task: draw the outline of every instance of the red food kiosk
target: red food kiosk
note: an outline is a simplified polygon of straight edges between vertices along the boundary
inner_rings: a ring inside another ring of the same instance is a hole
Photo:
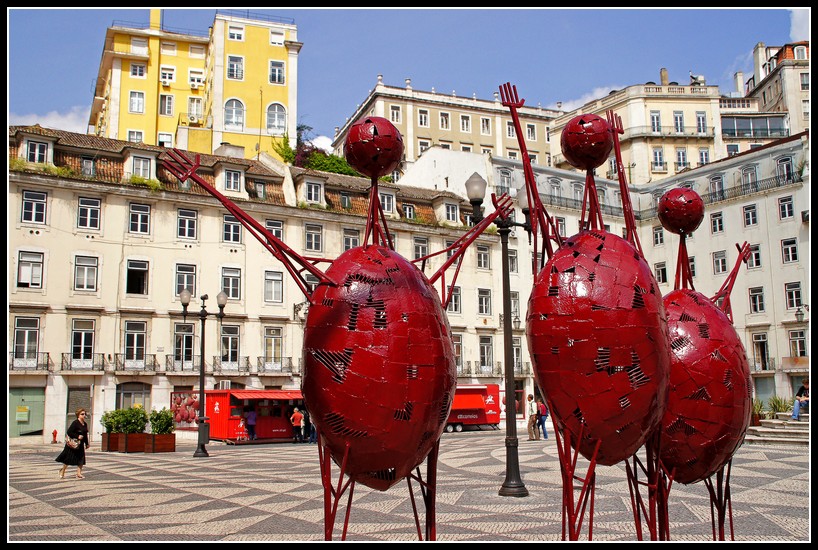
[[[210,424],[210,438],[218,440],[236,440],[237,430],[246,408],[254,409],[257,414],[256,434],[258,439],[292,439],[292,426],[289,419],[294,407],[304,408],[302,397],[300,390],[265,390],[229,389],[227,390],[207,390],[205,405]]]
[[[499,384],[489,384],[485,385],[458,385],[454,397],[450,414],[447,420],[446,432],[462,431],[464,426],[479,426],[487,425],[494,429],[499,429],[500,413]]]

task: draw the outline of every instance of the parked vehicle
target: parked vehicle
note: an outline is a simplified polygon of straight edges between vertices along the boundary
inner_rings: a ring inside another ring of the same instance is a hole
[[[451,412],[447,420],[446,432],[462,432],[465,426],[473,426],[480,430],[484,426],[488,426],[492,429],[499,429],[500,415],[499,385],[495,384],[485,385],[458,385],[453,401]]]

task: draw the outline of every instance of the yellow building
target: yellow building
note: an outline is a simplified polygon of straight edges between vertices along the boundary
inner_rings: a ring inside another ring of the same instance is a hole
[[[148,28],[134,28],[117,22],[107,30],[89,122],[89,132],[98,136],[152,145],[178,147],[211,155],[224,143],[243,148],[247,158],[257,157],[261,151],[278,157],[274,145],[286,137],[295,146],[297,113],[298,54],[302,45],[297,40],[297,28],[293,21],[251,14],[218,10],[209,31],[174,32],[163,28],[161,10],[151,9]]]

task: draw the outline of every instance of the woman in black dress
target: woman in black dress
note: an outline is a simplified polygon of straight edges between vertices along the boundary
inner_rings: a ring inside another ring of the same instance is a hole
[[[82,468],[86,464],[85,453],[85,449],[89,447],[88,434],[88,427],[86,421],[87,414],[85,409],[81,408],[76,411],[77,419],[70,425],[66,432],[66,436],[79,441],[79,445],[73,449],[67,442],[62,452],[55,460],[56,461],[64,464],[59,473],[60,478],[64,479],[68,465],[73,465],[77,466],[76,478],[83,479]]]

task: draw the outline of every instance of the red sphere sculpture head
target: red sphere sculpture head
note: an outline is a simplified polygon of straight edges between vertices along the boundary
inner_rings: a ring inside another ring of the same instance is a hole
[[[704,217],[704,204],[701,196],[692,189],[682,188],[674,188],[663,194],[659,201],[658,208],[658,216],[664,228],[674,233],[681,235],[689,234],[697,229]]]
[[[605,119],[593,114],[585,114],[577,116],[570,120],[563,130],[561,137],[561,150],[567,161],[573,166],[580,169],[591,170],[603,164],[608,158],[614,144],[609,124]]]
[[[356,122],[350,127],[344,147],[344,154],[349,164],[361,173],[375,179],[392,172],[398,165],[402,158],[404,146],[401,134],[389,120],[381,117],[370,116],[363,118]]]

